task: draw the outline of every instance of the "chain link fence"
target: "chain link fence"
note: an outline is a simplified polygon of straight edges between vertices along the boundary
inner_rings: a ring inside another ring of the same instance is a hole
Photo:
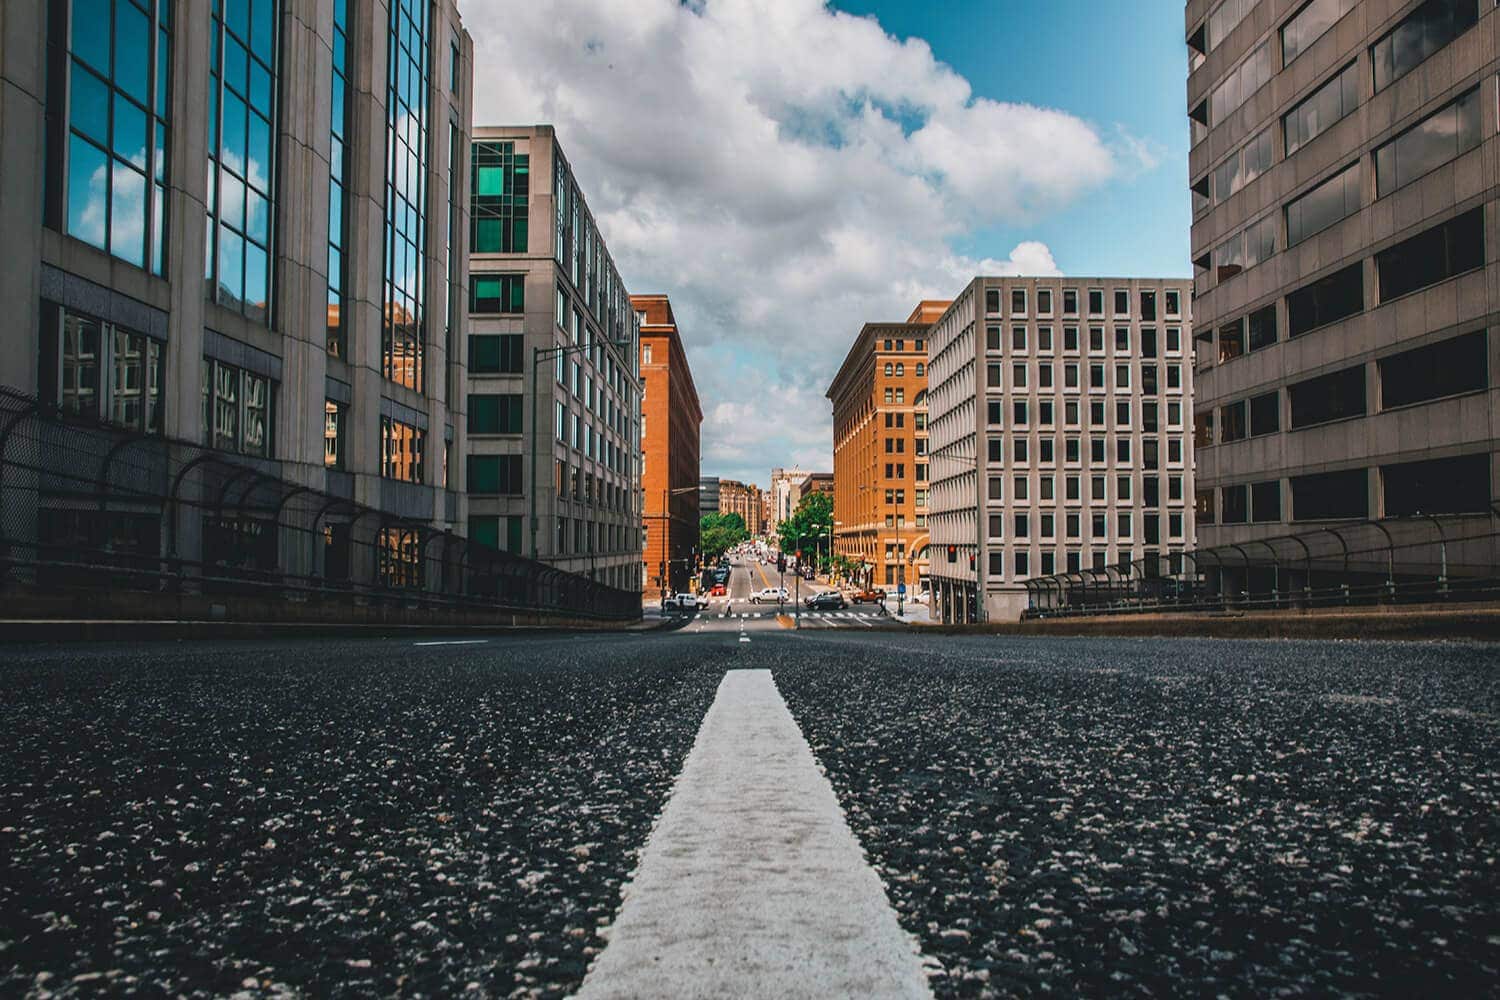
[[[406,621],[421,621],[423,612],[460,612],[469,621],[528,613],[620,622],[640,618],[640,596],[401,517],[283,477],[282,463],[217,451],[195,443],[116,431],[97,423],[75,420],[11,390],[0,388],[0,594],[38,606],[61,596],[118,617],[120,607],[151,608],[150,601],[121,601],[121,595],[199,595],[218,602],[317,609],[320,620],[337,619],[343,610],[403,608]]]

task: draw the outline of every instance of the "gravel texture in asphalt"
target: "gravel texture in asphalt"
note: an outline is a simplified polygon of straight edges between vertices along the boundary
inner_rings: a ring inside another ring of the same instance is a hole
[[[407,642],[161,645],[106,651],[96,646],[0,654],[0,994],[375,995],[562,995],[578,987],[632,868],[723,675],[723,664],[705,666],[696,645],[632,636],[591,637],[418,648]]]
[[[1500,978],[1500,649],[1480,645],[1116,640],[954,639],[820,634],[780,648],[775,677],[907,926],[942,970],[932,982],[939,997],[1042,994],[1175,995],[1379,994],[1493,996]]]

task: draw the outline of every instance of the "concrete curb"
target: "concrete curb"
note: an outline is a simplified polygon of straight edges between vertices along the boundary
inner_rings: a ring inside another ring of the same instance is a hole
[[[113,620],[67,621],[34,620],[30,621],[0,621],[0,642],[11,643],[111,642],[342,638],[393,638],[459,635],[470,637],[531,637],[583,632],[614,633],[645,633],[668,630],[668,623],[608,623],[581,621],[577,623],[511,626],[302,623],[225,621],[135,621]]]

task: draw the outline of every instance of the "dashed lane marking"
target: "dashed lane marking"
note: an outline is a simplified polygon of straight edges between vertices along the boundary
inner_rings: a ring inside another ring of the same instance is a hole
[[[672,793],[649,838],[602,953],[588,973],[578,996],[583,1000],[654,996],[932,998],[914,938],[901,929],[878,877],[865,860],[831,789],[767,670],[731,670],[725,676]]]
[[[487,644],[490,641],[486,639],[476,639],[474,640],[448,640],[418,641],[414,642],[414,646],[434,646]]]

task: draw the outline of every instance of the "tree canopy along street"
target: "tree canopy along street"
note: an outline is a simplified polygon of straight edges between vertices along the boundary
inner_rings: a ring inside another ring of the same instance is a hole
[[[1500,970],[1496,845],[1500,840],[1496,651],[1487,645],[941,637],[916,630],[739,628],[714,617],[715,628],[501,637],[7,646],[0,654],[0,993],[8,995],[185,995],[794,996],[1488,994]]]

